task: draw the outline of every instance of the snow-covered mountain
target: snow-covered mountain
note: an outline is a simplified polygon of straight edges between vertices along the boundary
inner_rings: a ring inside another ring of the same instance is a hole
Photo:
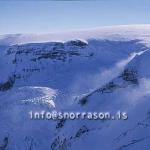
[[[37,35],[33,34],[27,35],[18,34],[14,35],[1,35],[0,38],[0,150],[69,150],[83,149],[92,150],[145,150],[149,149],[150,137],[149,131],[150,123],[150,71],[149,67],[150,61],[150,25],[132,25],[128,26],[102,27],[97,29],[64,33],[56,33],[44,35]],[[44,111],[63,111],[86,112],[108,112],[115,113],[119,111],[128,113],[128,120],[77,120],[33,120],[29,118],[29,111]]]

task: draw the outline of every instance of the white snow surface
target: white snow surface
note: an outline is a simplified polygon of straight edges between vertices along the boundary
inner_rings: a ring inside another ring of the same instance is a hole
[[[86,31],[77,31],[66,33],[55,33],[43,35],[37,35],[33,34],[25,35],[20,34],[14,35],[4,35],[0,36],[0,150],[84,150],[82,149],[91,150],[148,150],[150,145],[150,72],[149,66],[150,62],[150,25],[122,25],[124,26],[103,27]],[[29,111],[63,111],[86,112],[110,112],[114,114],[119,111],[128,112],[128,120],[66,120],[61,122],[58,120],[33,120],[29,118]]]

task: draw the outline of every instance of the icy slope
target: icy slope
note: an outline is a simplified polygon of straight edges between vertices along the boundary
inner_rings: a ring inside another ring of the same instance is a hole
[[[138,40],[124,41],[95,40],[90,40],[87,42],[79,40],[75,40],[71,41],[68,41],[64,43],[60,42],[38,43],[19,45],[10,46],[6,49],[5,53],[2,54],[0,63],[1,69],[1,76],[0,80],[1,84],[1,91],[6,90],[10,87],[31,86],[47,86],[60,91],[61,107],[62,105],[62,101],[65,105],[71,102],[72,97],[73,97],[86,93],[100,86],[107,82],[111,79],[115,77],[124,67],[132,57],[132,53],[142,51],[148,48],[145,45],[140,43]],[[131,53],[131,57],[129,56]]]
[[[80,32],[45,35],[8,35],[0,37],[0,42],[3,46],[0,46],[0,134],[0,150],[28,150],[26,149],[35,150],[74,150],[78,149],[95,150],[120,150],[124,149],[131,150],[147,150],[149,147],[149,124],[149,94],[150,84],[149,57],[150,59],[149,45],[150,25],[144,26],[126,26],[106,27],[89,31],[84,31]],[[89,111],[93,112],[98,111],[109,111],[114,114],[118,111],[126,111],[129,117],[128,120],[76,120],[72,121],[66,120],[57,121],[47,120],[32,120],[28,117],[31,110],[36,111],[50,111],[54,110],[59,111]]]
[[[129,117],[127,121],[107,121],[101,122],[95,121],[95,124],[93,121],[76,123],[80,124],[80,128],[78,126],[76,130],[73,134],[68,133],[67,139],[68,145],[74,145],[69,149],[75,149],[79,146],[85,149],[93,149],[98,150],[100,147],[105,150],[106,149],[115,149],[120,150],[125,149],[130,150],[145,149],[149,148],[150,135],[149,137],[150,125],[149,115],[150,107],[149,108],[150,102],[149,103],[150,94],[150,71],[144,67],[149,64],[149,60],[150,54],[148,50],[142,54],[134,58],[126,67],[123,73],[119,76],[104,86],[98,89],[89,95],[80,99],[79,103],[82,111],[105,111],[110,110],[112,111],[123,110],[129,113]],[[82,137],[78,138],[74,137],[76,140],[69,139],[71,136],[76,134],[78,130],[84,126],[85,132],[83,132]],[[84,104],[80,102],[84,100]],[[74,128],[77,126],[75,123]],[[71,123],[70,126],[74,126]],[[64,137],[61,138],[64,139]]]
[[[112,149],[117,150],[127,149],[128,150],[133,150],[148,149],[150,140],[149,129],[150,131],[150,122],[149,118],[150,104],[149,100],[150,96],[150,90],[149,92],[150,85],[150,81],[149,79],[150,75],[145,78],[139,74],[144,68],[145,66],[144,64],[149,60],[145,59],[150,57],[148,50],[144,52],[136,55],[124,69],[124,70],[119,76],[115,78],[110,82],[89,94],[80,98],[78,103],[70,110],[78,111],[87,112],[93,112],[106,111],[111,110],[114,114],[119,110],[128,112],[129,116],[128,120],[124,121],[114,121],[113,119],[108,121],[101,121],[97,120],[95,121],[91,120],[87,121],[80,120],[74,121],[65,121],[63,127],[57,131],[58,133],[51,145],[52,149],[81,149],[89,149],[99,150],[100,148],[104,150]],[[143,60],[141,63],[138,63],[138,59]],[[137,62],[136,66],[133,62]],[[68,130],[68,129],[72,128],[72,131]],[[133,64],[134,68],[131,67]],[[149,71],[147,69],[147,74]]]
[[[30,111],[37,111],[42,109],[46,111],[56,109],[54,100],[57,96],[57,91],[49,88],[43,87],[29,87],[25,86],[27,87],[22,87],[10,90],[10,91],[5,92],[1,93],[0,106],[0,114],[1,118],[0,125],[0,148],[1,150],[10,149],[15,150],[19,149],[23,150],[30,149],[36,149],[37,146],[40,149],[46,149],[49,145],[49,141],[53,136],[54,124],[56,123],[51,121],[43,122],[41,121],[37,122],[33,120],[30,119],[29,114]]]

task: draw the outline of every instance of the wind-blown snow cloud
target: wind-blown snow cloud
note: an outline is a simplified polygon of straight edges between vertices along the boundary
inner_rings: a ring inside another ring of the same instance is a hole
[[[95,90],[101,86],[109,82],[113,79],[117,77],[117,76],[121,74],[121,73],[124,69],[126,65],[138,55],[140,55],[146,51],[142,51],[140,52],[134,52],[128,57],[122,60],[121,60],[115,64],[112,68],[105,69],[102,71],[98,71],[98,73],[93,75],[93,74],[91,75],[89,74],[83,78],[77,78],[79,79],[75,81],[77,82],[72,86],[73,91],[77,92],[77,95],[81,94],[81,96],[84,92],[84,94],[88,93],[87,94]],[[83,84],[85,86],[82,86]],[[82,90],[81,88],[82,87]]]
[[[139,81],[139,86],[134,88],[133,90],[133,88],[127,91],[125,95],[127,96],[125,96],[129,103],[134,105],[139,103],[142,99],[143,98],[147,96],[150,96],[150,79],[148,79],[144,78]]]

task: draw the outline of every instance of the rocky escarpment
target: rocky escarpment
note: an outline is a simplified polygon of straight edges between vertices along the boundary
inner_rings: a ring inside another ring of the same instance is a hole
[[[15,82],[15,78],[16,78],[14,74],[13,76],[8,78],[8,80],[2,83],[0,83],[0,91],[4,91],[8,90],[12,88]]]
[[[7,55],[14,54],[15,54],[15,58],[13,61],[14,65],[15,64],[20,61],[22,60],[20,58],[19,60],[19,56],[22,54],[25,55],[29,55],[32,56],[31,61],[37,61],[41,59],[46,59],[57,60],[66,61],[67,57],[78,56],[82,55],[81,51],[79,50],[84,49],[85,49],[87,45],[88,44],[79,40],[74,40],[76,41],[71,41],[64,43],[58,42],[35,44],[34,43],[32,44],[18,45],[11,47],[7,50]],[[17,58],[18,56],[18,59]]]

